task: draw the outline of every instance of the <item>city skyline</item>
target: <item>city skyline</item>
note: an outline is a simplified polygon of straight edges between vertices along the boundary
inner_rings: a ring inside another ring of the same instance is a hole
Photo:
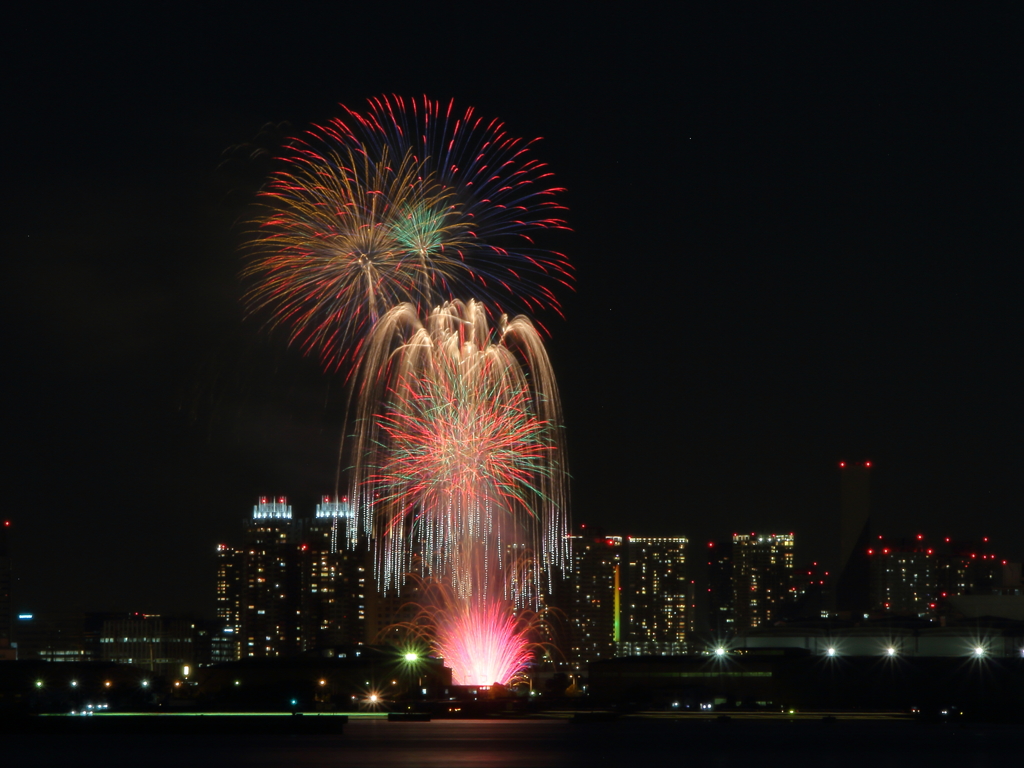
[[[296,712],[372,705],[416,710],[418,718],[461,712],[463,705],[488,699],[492,706],[509,706],[514,699],[534,707],[606,704],[609,696],[676,712],[740,708],[765,714],[772,709],[857,703],[857,708],[908,708],[917,715],[954,689],[969,710],[1015,699],[1014,660],[1024,659],[1021,564],[999,559],[997,542],[933,541],[924,534],[890,540],[872,530],[867,462],[856,467],[844,466],[843,503],[837,526],[854,545],[840,574],[831,574],[817,562],[796,564],[796,534],[765,531],[733,534],[731,540],[690,550],[687,537],[621,536],[581,523],[573,532],[570,568],[543,599],[539,615],[528,609],[516,616],[525,644],[514,674],[488,663],[471,672],[476,681],[461,680],[467,659],[440,642],[447,628],[433,618],[432,590],[452,587],[431,577],[425,566],[396,595],[374,589],[373,547],[357,524],[357,506],[345,497],[323,496],[311,515],[295,514],[287,496],[259,496],[242,526],[241,545],[217,544],[216,621],[184,616],[84,612],[17,615],[12,638],[0,638],[0,656],[12,670],[31,670],[20,682],[36,708],[102,694],[101,709],[151,706],[174,699],[193,706],[280,707],[283,697]],[[425,683],[421,664],[432,665],[437,677]],[[999,668],[1000,689],[985,679]],[[930,673],[946,678],[936,689]]]
[[[40,600],[29,597],[37,590],[25,589],[23,575],[18,568],[18,531],[11,519],[6,519],[4,532],[7,537],[11,605],[14,611],[41,611],[45,612],[74,610],[161,613],[181,614],[211,619],[217,614],[212,594],[203,594],[195,602],[160,605],[159,595],[145,595],[134,603],[115,596],[112,600],[97,600],[83,604],[69,601]],[[795,537],[799,544],[790,555],[799,566],[831,562],[840,542],[841,511],[837,507],[831,521],[834,538],[825,538],[818,549],[812,550],[798,530],[762,525],[738,526],[719,521],[714,534],[696,537],[683,528],[658,533],[654,538],[624,525],[613,525],[606,534],[620,540],[634,538],[643,539],[680,537],[696,546],[738,536],[756,536],[758,532]],[[936,530],[926,522],[919,525],[911,525],[896,529],[873,526],[868,544],[875,548],[877,539],[892,542],[920,542],[923,537],[927,546],[939,546],[941,542],[963,545],[985,542],[986,551],[998,551],[1000,560],[1020,563],[1020,557],[1014,557],[1014,539],[988,536],[982,532],[976,535],[950,536],[948,531]],[[316,497],[316,502],[293,502],[293,495],[266,494],[251,498],[246,509],[252,509],[252,500],[259,505],[269,500],[297,508],[295,519],[314,521],[320,516],[320,507],[324,504],[347,506],[348,497],[323,494]],[[217,554],[225,542],[235,542],[237,538],[237,530],[211,544],[204,560],[200,562],[204,579],[212,578],[217,569]],[[229,518],[231,523],[250,519],[243,509]],[[830,570],[833,579],[838,577],[837,567],[830,564],[821,567]],[[350,543],[339,539],[338,548],[343,551]],[[702,614],[697,622],[703,627],[705,618]],[[866,553],[874,554],[875,549],[867,548]],[[745,519],[757,520],[756,514]],[[857,555],[866,554],[858,548]],[[597,530],[606,530],[602,525]]]
[[[497,18],[420,19],[396,30],[388,57],[357,35],[343,57],[328,29],[369,23],[358,8],[293,40],[255,17],[169,18],[157,28],[103,15],[42,20],[23,10],[25,34],[12,44],[11,198],[3,234],[13,288],[5,308],[5,350],[13,386],[6,421],[15,452],[5,484],[17,604],[175,613],[208,600],[215,542],[229,539],[256,496],[282,493],[305,511],[336,486],[346,406],[343,378],[323,379],[316,363],[243,316],[240,246],[271,156],[284,138],[336,116],[339,105],[386,93],[428,94],[499,116],[518,135],[535,137],[564,195],[570,227],[554,244],[576,267],[576,291],[540,320],[564,402],[573,517],[624,534],[718,541],[737,531],[795,531],[799,548],[828,562],[840,505],[839,461],[873,461],[872,514],[880,533],[1002,540],[1009,560],[1024,560],[1016,472],[1021,463],[1018,355],[1023,330],[1019,309],[1019,67],[994,30],[1015,28],[1012,20],[957,11],[951,18],[889,10],[724,13],[694,10],[678,28],[636,13],[617,22],[553,9],[526,38]],[[482,30],[516,54],[491,66],[472,56],[433,70],[400,41],[478,39]]]
[[[825,654],[827,637],[848,632],[866,639],[858,645],[867,656],[887,632],[947,636],[942,656],[963,652],[963,636],[979,623],[1011,629],[1022,613],[1020,565],[1001,558],[997,542],[938,540],[920,533],[905,540],[871,536],[864,565],[839,578],[816,562],[795,563],[795,534],[765,532],[735,533],[729,540],[690,550],[686,537],[613,536],[581,524],[573,536],[573,568],[544,601],[544,623],[531,625],[531,636],[553,643],[531,674],[586,673],[587,664],[601,659],[716,654],[728,648],[770,647],[774,637],[785,644],[797,637],[816,637],[815,653]],[[296,515],[287,498],[262,496],[241,528],[241,543],[216,545],[217,575],[208,586],[216,595],[217,615],[214,621],[191,612],[177,615],[109,611],[19,612],[13,619],[13,646],[0,641],[7,658],[54,661],[104,661],[151,666],[205,665],[247,658],[294,658],[346,652],[352,646],[390,644],[403,653],[430,641],[432,626],[420,624],[413,638],[407,630],[422,617],[425,582],[409,582],[399,594],[384,595],[373,588],[371,551],[364,537],[348,538],[355,520],[348,500],[323,497],[312,516]],[[846,597],[862,595],[863,605],[844,604],[837,587],[848,576]],[[10,604],[0,598],[0,606],[8,616]],[[432,649],[448,660],[443,648]],[[843,654],[852,652],[845,640]]]

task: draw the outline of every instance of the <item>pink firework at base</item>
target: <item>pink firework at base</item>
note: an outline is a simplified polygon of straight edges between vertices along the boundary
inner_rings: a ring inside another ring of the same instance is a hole
[[[530,663],[533,657],[529,625],[517,618],[509,601],[490,601],[482,603],[455,600],[452,604],[439,611],[436,630],[436,649],[452,670],[453,682],[464,685],[488,685],[495,683],[506,685]]]
[[[436,649],[457,672],[456,679],[484,684],[507,681],[530,657],[530,643],[515,611],[539,608],[541,596],[570,561],[558,390],[538,333],[526,318],[502,319],[493,333],[482,304],[448,302],[421,320],[412,304],[396,307],[379,321],[371,334],[358,384],[359,417],[353,490],[361,531],[373,542],[376,584],[381,592],[400,592],[409,574],[438,587],[423,605],[431,616]]]
[[[499,596],[468,600],[460,599],[449,584],[413,577],[416,586],[417,601],[409,605],[419,608],[412,620],[387,627],[383,633],[392,643],[396,636],[410,648],[420,647],[424,644],[452,670],[453,683],[461,685],[509,685],[518,675],[526,670],[538,650],[548,653],[553,650],[551,644],[541,639],[549,635],[545,622],[540,615],[528,609],[516,609],[512,601]]]

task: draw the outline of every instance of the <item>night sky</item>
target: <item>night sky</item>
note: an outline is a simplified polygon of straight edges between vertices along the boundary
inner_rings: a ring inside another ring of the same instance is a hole
[[[575,292],[563,294],[565,317],[542,315],[564,400],[574,519],[625,535],[686,535],[697,545],[741,531],[795,531],[798,560],[835,561],[840,461],[871,460],[874,525],[881,534],[993,538],[997,553],[1023,558],[1021,373],[1022,73],[1019,12],[929,3],[896,13],[884,7],[738,9],[671,15],[560,11],[520,3],[456,12],[427,4],[411,15],[399,6],[338,4],[332,13],[285,4],[227,12],[41,11],[7,17],[4,46],[4,353],[5,517],[12,521],[16,610],[86,609],[213,613],[215,544],[240,542],[241,524],[259,495],[288,495],[298,515],[309,516],[320,494],[334,492],[345,385],[243,315],[238,275],[247,216],[283,139],[384,92],[449,99],[502,119],[518,135],[543,138],[535,151],[556,173],[573,231],[545,241],[568,254],[579,272]]]

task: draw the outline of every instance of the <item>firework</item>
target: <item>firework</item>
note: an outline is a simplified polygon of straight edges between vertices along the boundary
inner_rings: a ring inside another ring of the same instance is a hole
[[[532,239],[535,230],[565,228],[546,167],[532,156],[531,143],[509,135],[500,121],[480,119],[472,109],[457,113],[452,102],[375,98],[364,113],[346,109],[347,115],[294,140],[262,196],[267,210],[258,220],[250,258],[243,272],[250,285],[245,300],[251,313],[270,315],[270,324],[287,326],[292,342],[319,356],[330,369],[356,353],[366,331],[385,311],[404,301],[425,309],[468,294],[491,300],[499,315],[503,309],[559,308],[552,288],[571,283],[571,267],[563,255],[538,248]]]
[[[459,601],[452,604],[437,626],[437,644],[447,664],[452,670],[453,680],[463,684],[488,685],[495,682],[506,685],[532,661],[533,651],[528,629],[507,604],[496,601],[480,604]]]
[[[516,606],[537,606],[539,594],[551,581],[553,569],[566,565],[567,523],[557,387],[538,334],[526,318],[502,319],[493,335],[482,304],[452,302],[435,309],[423,323],[409,304],[394,309],[381,319],[370,337],[360,395],[362,401],[354,492],[364,527],[375,543],[377,584],[384,591],[400,588],[406,574],[417,567],[425,577],[450,584],[459,600],[510,600]]]
[[[527,318],[500,318],[496,330],[491,330],[483,304],[448,302],[421,321],[413,305],[398,306],[379,319],[370,337],[359,382],[360,413],[354,498],[375,549],[375,573],[379,589],[398,592],[411,571],[428,584],[426,604],[435,648],[453,670],[453,679],[466,684],[506,683],[532,656],[529,630],[516,609],[539,607],[540,597],[568,561],[567,523],[557,387],[538,333]]]
[[[453,682],[464,685],[489,685],[493,683],[507,685],[529,665],[536,651],[549,652],[550,644],[538,641],[545,633],[545,623],[540,615],[530,610],[516,610],[511,601],[496,599],[484,601],[460,599],[448,583],[416,579],[421,602],[416,607],[420,608],[412,620],[388,628],[389,635],[395,631],[406,636],[407,647],[419,649],[424,644],[431,647],[452,671]]]
[[[251,257],[244,270],[247,308],[288,329],[291,341],[332,368],[354,361],[357,411],[353,490],[360,525],[348,526],[351,546],[364,534],[373,543],[377,586],[384,592],[400,589],[410,571],[434,585],[433,639],[461,683],[507,682],[528,660],[531,654],[523,608],[538,608],[541,595],[568,561],[568,529],[560,411],[556,383],[535,325],[523,315],[508,319],[507,310],[558,309],[554,288],[571,283],[571,267],[563,255],[534,245],[536,231],[565,228],[549,172],[532,154],[532,144],[509,134],[501,123],[439,102],[382,97],[293,141],[264,192],[265,213],[257,222]]]
[[[501,286],[525,302],[526,306],[558,306],[551,288],[571,281],[571,268],[564,255],[536,248],[531,234],[538,230],[567,228],[561,216],[565,208],[553,198],[563,189],[549,186],[552,173],[532,155],[532,143],[511,135],[500,120],[480,117],[472,107],[460,112],[453,103],[393,96],[371,99],[366,113],[347,110],[347,120],[333,122],[327,130],[340,142],[364,135],[367,144],[413,154],[453,198],[473,238],[466,251],[475,261],[472,277],[478,281],[478,288],[486,291]]]
[[[532,661],[534,646],[531,635],[536,623],[533,614],[518,616],[507,601],[494,600],[485,602],[459,600],[450,594],[447,599],[438,600],[439,607],[433,613],[435,642],[438,652],[452,670],[453,681],[457,684],[470,685],[488,685],[495,683],[506,685]]]
[[[441,241],[457,246],[462,228],[452,215],[453,208],[446,195],[422,176],[422,168],[407,154],[393,165],[386,149],[377,163],[347,148],[317,151],[308,148],[292,157],[289,170],[276,175],[265,196],[272,201],[272,212],[260,223],[259,256],[247,265],[244,274],[252,279],[246,298],[250,311],[271,310],[271,324],[289,326],[292,340],[308,352],[317,352],[329,365],[340,362],[349,348],[378,317],[394,305],[428,293],[430,288],[453,270],[453,264],[442,256]]]
[[[437,642],[447,664],[452,670],[453,680],[459,683],[487,685],[494,682],[506,684],[532,660],[532,649],[528,634],[507,605],[497,602],[479,604],[458,602],[452,606],[451,614],[439,623]]]

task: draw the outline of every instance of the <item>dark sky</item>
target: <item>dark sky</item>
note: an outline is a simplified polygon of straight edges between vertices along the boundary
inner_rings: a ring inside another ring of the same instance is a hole
[[[1021,14],[992,6],[790,7],[660,15],[638,11],[570,13],[542,5],[472,6],[473,12],[339,4],[333,13],[285,4],[226,12],[89,10],[70,15],[46,9],[9,16],[4,40],[4,262],[5,515],[12,520],[17,608],[213,612],[213,546],[240,540],[241,523],[259,494],[285,495],[307,516],[321,493],[333,491],[344,407],[344,385],[242,315],[238,277],[245,219],[270,164],[258,151],[382,92],[456,99],[532,138],[564,187],[573,234],[549,242],[568,253],[578,270],[576,293],[564,295],[566,319],[543,315],[565,405],[574,518],[618,533],[687,535],[696,543],[748,530],[795,531],[799,559],[832,559],[839,500],[838,460],[873,460],[874,525],[881,533],[992,537],[1006,557],[1024,558],[1021,493],[1021,313],[1022,117]]]

